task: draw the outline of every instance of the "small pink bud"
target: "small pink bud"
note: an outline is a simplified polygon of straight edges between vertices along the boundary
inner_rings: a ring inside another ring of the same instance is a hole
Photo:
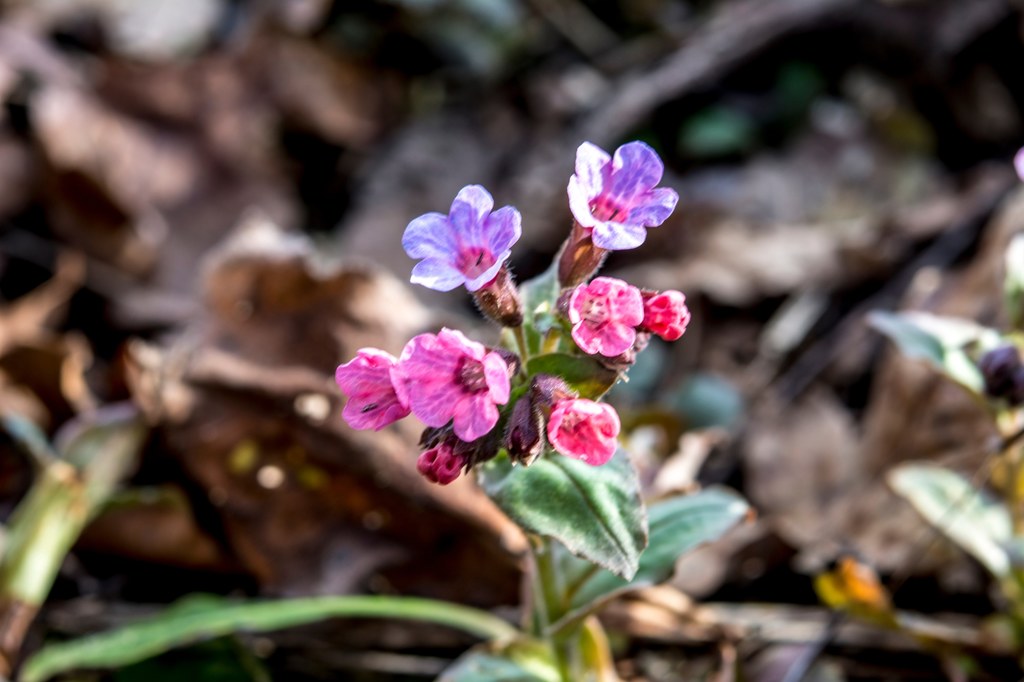
[[[636,327],[643,321],[644,309],[641,293],[638,289],[621,280],[607,277],[598,277],[588,284],[580,285],[574,290],[569,300],[568,316],[573,325],[572,337],[583,351],[591,355],[598,354],[608,357],[616,357],[632,347],[636,337]]]
[[[547,433],[549,441],[554,448],[562,454],[595,466],[605,464],[613,455],[617,446],[617,439],[620,429],[620,423],[617,413],[610,405],[585,399],[569,399],[555,403],[547,425]]]
[[[682,293],[674,290],[669,290],[658,293],[644,294],[644,317],[640,327],[653,333],[667,341],[673,341],[679,339],[685,331],[689,323],[691,316]]]
[[[456,454],[451,444],[445,441],[427,450],[420,455],[417,461],[417,469],[423,476],[432,482],[442,485],[448,485],[459,477],[466,463],[464,456]]]

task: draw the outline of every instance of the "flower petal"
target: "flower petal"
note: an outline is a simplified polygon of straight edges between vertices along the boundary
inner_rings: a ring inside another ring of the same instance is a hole
[[[596,222],[589,204],[591,197],[582,185],[576,175],[570,177],[567,189],[570,209],[577,222],[583,227],[588,228],[593,227]]]
[[[608,166],[611,156],[602,149],[590,142],[584,142],[576,151],[575,175],[581,189],[588,195],[588,199],[595,197],[605,189],[611,170]]]
[[[491,431],[498,421],[499,413],[494,403],[482,392],[465,398],[459,402],[454,416],[453,429],[456,435],[461,439],[468,442],[475,440]]]
[[[642,142],[636,141],[623,145],[616,150],[613,160],[610,185],[607,189],[609,194],[620,199],[624,203],[628,203],[631,199],[652,189],[660,182],[664,169],[663,163],[657,153],[648,145]]]
[[[504,256],[498,260],[489,268],[476,277],[471,279],[465,279],[465,284],[468,291],[475,292],[493,280],[503,265],[510,252],[507,252]]]
[[[510,248],[518,241],[522,234],[521,216],[518,210],[510,206],[505,206],[488,215],[484,226],[486,245],[494,255],[505,254],[504,257],[498,257],[498,261],[504,261]]]
[[[636,331],[634,327],[624,324],[607,324],[595,334],[591,344],[597,347],[597,353],[607,357],[615,357],[629,350],[633,345],[636,339]]]
[[[510,395],[510,382],[508,374],[508,364],[498,353],[492,352],[486,355],[483,361],[484,376],[487,384],[490,398],[494,403],[503,405],[508,402]]]
[[[641,225],[649,227],[655,227],[661,225],[673,212],[678,201],[678,195],[674,190],[667,188],[658,188],[648,192],[640,197],[637,204],[629,213],[626,222],[633,225]]]
[[[465,276],[448,261],[437,258],[428,258],[414,265],[410,279],[411,283],[418,284],[437,291],[448,292],[466,282]]]
[[[595,245],[606,250],[625,250],[639,247],[646,239],[646,229],[642,226],[611,222],[597,222],[593,228],[592,237]]]
[[[472,185],[462,188],[451,205],[449,217],[459,242],[475,245],[484,244],[480,233],[486,217],[492,209],[494,204],[492,196],[486,189],[479,185]]]
[[[450,260],[457,247],[457,243],[452,226],[449,221],[448,217],[436,212],[431,212],[418,217],[409,223],[403,235],[402,244],[405,251],[412,258],[439,258]]]

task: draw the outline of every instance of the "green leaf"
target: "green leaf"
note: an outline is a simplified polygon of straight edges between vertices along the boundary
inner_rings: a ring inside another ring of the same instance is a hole
[[[56,456],[47,440],[46,436],[38,426],[30,420],[15,413],[0,415],[0,423],[9,436],[31,457],[37,465],[44,466],[56,458]]]
[[[5,551],[0,561],[0,599],[8,598],[36,607],[43,603],[66,556],[88,521],[95,516],[129,471],[135,466],[146,429],[134,407],[113,406],[80,416],[64,428],[69,437],[56,449],[60,456],[45,455],[42,468],[28,493],[19,504],[9,522]]]
[[[687,427],[691,429],[703,429],[715,427],[730,428],[736,424],[742,416],[744,409],[743,398],[736,386],[725,380],[714,375],[703,373],[695,373],[690,377],[670,395],[667,402],[680,413]]]
[[[566,555],[559,561],[567,589],[568,615],[554,629],[559,629],[580,619],[611,598],[623,592],[661,583],[670,578],[679,557],[699,546],[717,539],[747,516],[750,510],[746,501],[735,492],[722,488],[710,488],[689,495],[672,497],[649,505],[650,543],[640,559],[638,571],[632,580],[627,581],[606,571],[598,570],[574,557]]]
[[[756,125],[750,116],[738,110],[722,106],[712,106],[694,115],[685,122],[680,132],[679,141],[679,149],[688,156],[704,158],[736,154],[750,149],[756,141],[757,134]]]
[[[99,511],[99,505],[113,493],[124,478],[136,467],[140,449],[148,430],[136,408],[127,402],[104,407],[89,413],[84,413],[64,427],[55,438],[56,448],[62,460],[75,467],[84,483],[93,514]]]
[[[21,682],[41,682],[59,673],[80,668],[116,668],[135,663],[177,647],[219,637],[239,631],[252,632],[286,628],[334,617],[389,617],[436,622],[486,638],[510,639],[518,635],[518,631],[506,622],[485,612],[446,602],[412,598],[368,596],[348,596],[233,602],[206,595],[199,595],[178,602],[159,615],[119,629],[45,647],[27,661],[20,677]]]
[[[490,643],[472,649],[461,657],[439,677],[438,682],[493,682],[498,679],[507,682],[562,682],[562,678],[553,659],[551,649],[543,643],[533,639],[521,638],[507,643]]]
[[[1011,566],[1010,556],[1006,548],[1012,539],[1012,524],[1007,508],[974,488],[968,480],[953,471],[927,464],[906,464],[889,471],[887,480],[891,488],[910,502],[925,519],[963,549],[977,559],[997,577],[1007,576]]]
[[[628,579],[636,573],[640,556],[647,543],[647,522],[636,473],[626,454],[620,449],[605,465],[594,467],[550,451],[528,467],[515,467],[504,454],[478,468],[479,482],[485,491],[505,513],[526,530],[558,540],[571,552]]]
[[[869,324],[894,341],[903,353],[909,357],[925,360],[944,373],[948,377],[977,394],[982,394],[984,383],[980,372],[968,354],[968,348],[977,354],[999,347],[1002,338],[998,332],[970,321],[957,318],[942,317],[920,312],[893,313],[876,311],[869,315]]]
[[[1024,328],[1024,234],[1018,234],[1012,239],[1005,255],[1004,301],[1013,328],[1017,330]]]
[[[557,276],[557,262],[553,262],[545,272],[530,280],[521,284],[519,289],[524,311],[524,318],[523,327],[526,333],[530,355],[540,353],[543,333],[553,325],[552,321],[556,312],[556,304],[561,291]]]
[[[531,376],[538,374],[545,374],[557,376],[563,379],[583,398],[597,400],[607,392],[619,377],[618,373],[608,369],[591,357],[570,355],[561,353],[551,353],[531,358],[526,365],[527,373]]]

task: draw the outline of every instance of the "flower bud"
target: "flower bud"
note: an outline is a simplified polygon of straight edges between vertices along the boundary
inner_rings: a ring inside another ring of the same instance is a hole
[[[522,306],[518,291],[511,278],[507,265],[503,265],[491,282],[474,292],[474,298],[481,312],[491,319],[506,327],[519,327],[523,321],[523,313]]]
[[[506,432],[505,445],[512,460],[527,466],[533,462],[543,451],[545,444],[543,433],[545,425],[543,413],[534,403],[533,395],[528,392],[515,405],[510,416]]]
[[[423,476],[432,482],[442,485],[448,485],[459,477],[466,465],[465,457],[456,453],[449,441],[443,441],[422,453],[417,460],[417,469]]]
[[[681,292],[672,290],[662,292],[642,291],[644,310],[644,316],[640,328],[656,335],[666,341],[674,341],[680,338],[687,328],[691,316],[685,302],[685,296]]]
[[[594,244],[590,231],[582,227],[578,222],[574,222],[570,236],[564,244],[558,255],[558,281],[563,288],[574,287],[587,281],[602,266],[608,251],[598,247]]]
[[[565,381],[558,377],[544,374],[538,374],[533,377],[530,390],[533,405],[546,411],[557,401],[576,397],[576,393],[571,389]]]
[[[1024,404],[1024,369],[1018,349],[1012,345],[1007,345],[985,353],[979,361],[978,366],[984,380],[985,394],[992,398],[1004,399],[1012,406]]]

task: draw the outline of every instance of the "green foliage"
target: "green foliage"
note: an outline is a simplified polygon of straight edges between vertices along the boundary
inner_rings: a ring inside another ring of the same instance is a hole
[[[112,631],[62,643],[48,645],[27,661],[22,671],[21,682],[41,682],[59,673],[80,668],[116,668],[132,664],[178,647],[242,631],[247,632],[266,631],[296,626],[334,617],[393,617],[414,620],[425,620],[460,629],[485,638],[506,639],[517,635],[515,628],[488,613],[451,603],[411,598],[366,596],[351,596],[234,602],[206,595],[186,598],[157,616]]]
[[[708,374],[697,373],[684,382],[669,398],[670,405],[680,413],[687,427],[691,429],[699,429],[715,427],[729,428],[742,416],[744,408],[743,399],[736,387],[721,378]]]
[[[1012,567],[1007,547],[1012,538],[1012,526],[1009,512],[1003,504],[990,499],[959,474],[937,466],[922,464],[905,464],[891,471],[888,476],[888,483],[896,492],[908,500],[925,519],[963,549],[977,559],[997,577],[1006,577]]]
[[[757,125],[750,116],[738,110],[724,106],[716,105],[707,108],[691,117],[684,123],[679,136],[679,147],[682,152],[690,157],[705,158],[737,154],[751,149],[757,141]]]
[[[877,311],[869,315],[869,322],[875,329],[889,337],[907,357],[925,360],[950,378],[976,394],[982,394],[984,384],[981,374],[971,356],[979,355],[1000,345],[1001,337],[998,332],[968,320],[937,316],[920,312],[893,313]]]
[[[661,583],[671,577],[679,557],[699,546],[717,539],[743,519],[751,511],[745,500],[733,491],[721,488],[711,488],[688,495],[669,498],[649,505],[650,542],[640,559],[637,573],[628,581],[614,574],[598,569],[577,558],[567,554],[560,559],[566,590],[566,621],[575,622],[609,599],[626,591]],[[565,626],[565,621],[555,627]]]
[[[486,644],[472,649],[460,658],[442,674],[437,682],[492,682],[499,680],[510,682],[562,682],[562,677],[553,658],[550,647],[539,641],[525,637],[507,642]]]
[[[480,485],[502,510],[527,531],[556,539],[571,552],[601,566],[626,579],[632,578],[638,569],[640,556],[647,543],[647,523],[645,509],[640,497],[636,473],[626,454],[620,449],[605,465],[594,467],[551,451],[528,467],[515,467],[504,454],[478,468]]]
[[[560,353],[551,353],[530,358],[526,366],[527,372],[532,376],[538,374],[546,374],[560,377],[583,398],[598,400],[612,387],[618,378],[618,374],[604,367],[591,356],[577,356]]]
[[[8,599],[35,607],[43,603],[66,556],[87,522],[91,520],[135,464],[146,430],[134,408],[115,405],[80,417],[63,430],[56,448],[51,449],[40,434],[26,422],[11,417],[5,418],[5,428],[34,453],[41,469],[31,489],[15,510],[8,524],[3,554],[0,558],[0,600]]]

